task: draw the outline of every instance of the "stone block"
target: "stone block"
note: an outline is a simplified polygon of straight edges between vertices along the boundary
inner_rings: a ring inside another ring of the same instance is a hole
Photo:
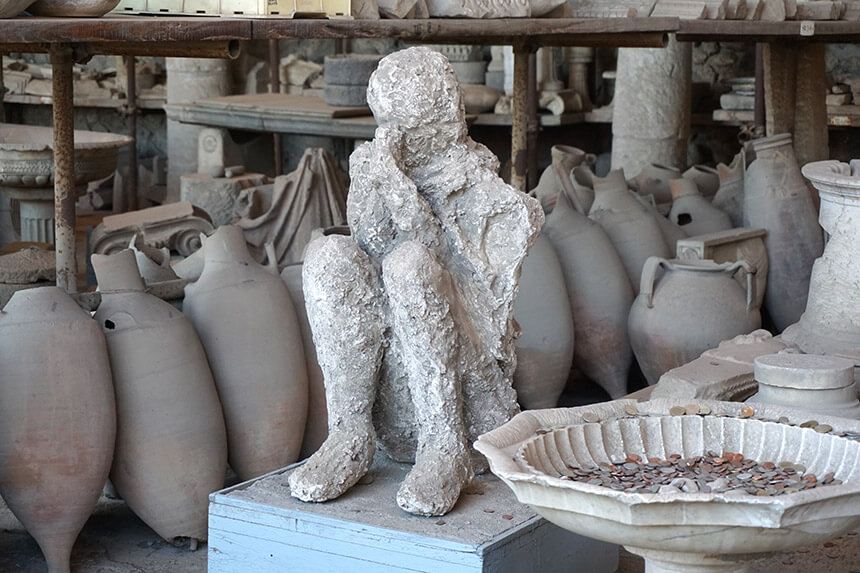
[[[776,353],[790,346],[786,343],[772,337],[767,331],[759,330],[747,335],[742,335],[721,343],[718,348],[705,351],[699,358],[667,372],[659,379],[651,394],[651,398],[688,399],[713,399],[730,401],[747,398],[755,392],[757,388],[754,373],[754,361],[759,356]]]
[[[769,264],[764,239],[767,232],[763,229],[741,227],[678,240],[676,244],[676,256],[681,259],[713,260],[718,263],[744,260],[752,265],[756,269],[755,278],[756,307],[761,307],[767,283],[767,277]],[[737,273],[736,279],[742,287],[746,290],[746,272]]]
[[[337,571],[341,573],[383,572],[516,573],[527,571],[579,571],[593,573],[612,573],[618,566],[618,546],[570,533],[536,515],[531,508],[518,502],[511,491],[493,475],[478,476],[454,509],[442,519],[417,517],[402,513],[394,502],[395,493],[410,466],[387,461],[380,455],[371,472],[372,486],[359,485],[333,503],[309,504],[292,499],[286,485],[290,467],[211,495],[209,515],[209,543],[208,572],[225,573],[239,569],[266,573],[283,571],[285,562],[295,571]]]
[[[852,94],[848,93],[841,93],[839,94],[830,94],[826,95],[825,101],[827,106],[838,106],[847,105],[851,104],[852,100]]]
[[[725,93],[720,96],[720,105],[722,109],[731,110],[754,110],[755,98],[753,95],[742,95],[734,93]]]

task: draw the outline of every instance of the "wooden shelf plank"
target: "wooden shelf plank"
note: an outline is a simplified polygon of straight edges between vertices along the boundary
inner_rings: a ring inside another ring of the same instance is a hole
[[[749,42],[783,40],[794,40],[828,42],[855,42],[860,40],[860,21],[786,21],[778,22],[735,20],[679,20],[678,39],[682,41],[712,41],[717,40]]]
[[[836,127],[845,127],[860,126],[860,106],[856,105],[846,105],[844,106],[827,106],[827,119],[828,125]],[[755,120],[753,111],[726,110],[718,109],[713,111],[713,120],[715,124],[739,125],[745,123],[751,123]]]
[[[254,37],[258,39],[323,38],[390,38],[413,42],[442,43],[509,44],[524,42],[540,45],[568,45],[661,46],[665,39],[665,34],[677,30],[679,21],[675,18],[612,18],[590,19],[557,18],[489,19],[355,20],[300,20],[267,18],[254,20]]]
[[[252,21],[246,19],[216,18],[125,16],[119,15],[97,18],[57,18],[23,17],[0,21],[0,44],[76,43],[85,42],[110,43],[149,42],[153,43],[246,40],[252,39]]]
[[[336,20],[267,18],[131,16],[125,15],[110,15],[95,19],[20,17],[8,21],[15,24],[0,26],[0,43],[12,44],[74,42],[112,43],[187,42],[219,40],[313,38],[392,38],[411,42],[505,44],[526,42],[538,45],[650,46],[659,47],[664,43],[667,33],[678,30],[677,18],[512,19]]]
[[[127,103],[125,99],[100,98],[74,98],[74,107],[107,108],[122,109]],[[4,98],[5,103],[13,104],[36,105],[53,105],[53,98],[50,96],[42,96],[27,94],[6,94]],[[151,110],[161,110],[165,102],[165,98],[161,97],[138,97],[137,106],[140,109]]]

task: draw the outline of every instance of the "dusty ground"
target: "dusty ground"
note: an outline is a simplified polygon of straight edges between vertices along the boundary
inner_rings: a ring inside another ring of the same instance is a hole
[[[159,537],[132,513],[123,502],[103,499],[85,526],[73,550],[71,570],[76,573],[204,573],[206,569],[206,549],[203,545],[196,551],[174,547]],[[0,533],[0,573],[43,573],[47,570],[38,545],[26,532],[5,530]]]
[[[103,499],[83,530],[73,551],[72,573],[203,573],[207,570],[206,547],[202,546],[196,551],[174,547],[160,538],[147,527],[120,501]],[[753,565],[751,573],[860,573],[860,529],[826,543],[779,554],[757,562]],[[47,569],[38,546],[30,536],[23,531],[1,530],[0,535],[0,573],[45,573]],[[642,573],[645,568],[641,559],[621,549],[618,573]],[[4,507],[0,512],[0,527],[11,527],[8,511]],[[561,573],[557,572],[532,572],[537,573]]]

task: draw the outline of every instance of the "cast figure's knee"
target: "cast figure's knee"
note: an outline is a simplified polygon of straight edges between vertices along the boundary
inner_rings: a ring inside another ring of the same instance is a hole
[[[444,269],[434,253],[424,245],[416,241],[408,241],[397,246],[383,261],[383,280],[386,290],[389,294],[394,291],[400,292],[418,289],[422,291],[439,286],[443,280],[445,273]]]

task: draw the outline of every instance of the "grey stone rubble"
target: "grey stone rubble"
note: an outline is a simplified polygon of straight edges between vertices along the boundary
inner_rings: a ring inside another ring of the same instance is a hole
[[[476,469],[485,467],[468,446],[477,436],[507,421],[519,410],[511,383],[515,367],[513,306],[521,263],[544,221],[539,202],[509,187],[497,175],[498,159],[468,137],[459,87],[452,69],[444,57],[428,48],[410,48],[385,57],[371,79],[367,97],[379,126],[374,140],[359,147],[351,156],[347,216],[353,237],[333,235],[309,244],[303,275],[306,304],[327,392],[329,437],[320,450],[290,476],[291,495],[307,501],[325,501],[339,496],[357,482],[370,468],[377,438],[382,449],[397,461],[416,461],[397,493],[397,505],[413,514],[442,515],[451,509]]]

